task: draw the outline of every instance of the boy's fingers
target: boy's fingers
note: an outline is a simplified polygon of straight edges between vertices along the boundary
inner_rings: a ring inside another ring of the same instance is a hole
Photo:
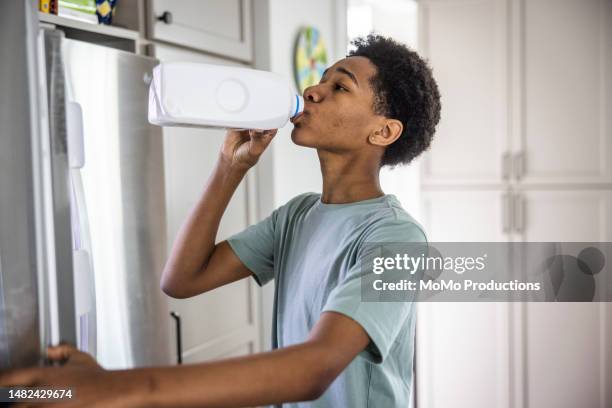
[[[256,141],[261,140],[261,139],[263,136],[264,135],[262,131],[253,129],[250,129],[249,132],[249,136],[250,136],[252,140]]]
[[[277,129],[275,129],[267,135],[266,140],[266,145],[269,144],[276,134],[277,133]]]
[[[58,362],[63,365],[67,364],[72,365],[82,365],[93,366],[101,368],[94,357],[87,353],[79,350],[71,345],[61,345],[54,347],[49,347],[47,350],[47,356],[50,361]]]
[[[250,135],[256,137],[260,137],[269,136],[270,134],[274,134],[276,133],[278,129],[263,129],[265,130],[259,129],[250,129],[249,132]]]
[[[61,344],[57,346],[51,346],[47,348],[47,358],[52,361],[57,362],[65,362],[69,360],[78,350],[74,347],[70,345],[66,344]]]
[[[249,136],[250,134],[252,140],[257,143],[262,142],[267,144],[274,136],[277,132],[278,129],[272,129],[268,130],[250,130],[249,132]]]
[[[257,136],[251,136],[251,144],[249,150],[251,153],[257,156],[261,155],[270,143],[272,139],[277,132],[277,129],[273,129],[269,130],[263,131],[257,133]],[[252,132],[257,132],[256,130]]]

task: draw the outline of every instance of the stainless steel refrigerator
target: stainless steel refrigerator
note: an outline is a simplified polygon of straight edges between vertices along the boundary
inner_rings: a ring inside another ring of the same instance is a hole
[[[163,165],[163,141],[160,129],[147,123],[147,89],[155,59],[64,38],[62,31],[40,28],[32,0],[13,0],[3,3],[0,15],[0,368],[40,364],[45,347],[65,340],[95,355],[104,367],[113,368],[168,364],[176,360],[170,341],[168,303],[159,286],[159,280],[166,253],[166,234]]]

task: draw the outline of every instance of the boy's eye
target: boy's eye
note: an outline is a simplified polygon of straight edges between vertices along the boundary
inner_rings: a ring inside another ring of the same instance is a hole
[[[347,91],[347,89],[346,89],[340,85],[339,84],[335,84],[335,89],[338,90]]]

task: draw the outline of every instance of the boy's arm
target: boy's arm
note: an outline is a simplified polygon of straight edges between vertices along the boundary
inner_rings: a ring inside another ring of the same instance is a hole
[[[324,312],[312,331],[309,339],[304,343],[268,352],[191,366],[162,368],[145,370],[141,373],[156,387],[148,396],[151,406],[168,407],[231,407],[264,405],[286,402],[312,400],[318,398],[353,359],[368,345],[369,337],[360,325],[351,319],[341,314],[333,312]]]
[[[312,330],[306,342],[269,352],[193,365],[114,371],[102,371],[99,367],[87,362],[86,355],[73,348],[65,349],[63,353],[64,360],[80,361],[61,368],[55,367],[38,368],[14,371],[0,375],[0,386],[52,386],[56,388],[74,387],[77,406],[132,407],[234,407],[273,404],[285,402],[312,400],[318,398],[345,368],[370,342],[366,332],[357,322],[342,314],[334,312],[324,312]]]
[[[162,274],[161,287],[164,292],[172,297],[181,298],[191,297],[250,275],[250,271],[240,262],[225,241],[215,245],[216,237],[221,219],[233,194],[248,170],[255,164],[276,133],[276,129],[262,132],[248,131],[228,131],[219,155],[219,159],[209,179],[202,195],[183,224],[175,240]]]

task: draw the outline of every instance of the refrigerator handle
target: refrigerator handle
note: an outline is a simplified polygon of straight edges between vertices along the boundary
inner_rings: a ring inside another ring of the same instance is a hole
[[[74,169],[83,168],[85,159],[84,154],[83,129],[83,118],[82,109],[79,103],[75,102],[66,102],[66,119],[68,146],[69,166]]]
[[[182,349],[181,322],[181,318],[179,314],[173,311],[170,312],[171,317],[175,320],[176,336],[177,361],[177,364],[180,365],[182,364]]]
[[[54,263],[54,272],[49,277],[49,297],[52,343],[64,342],[77,345],[76,319],[66,318],[70,316],[76,317],[75,312],[73,261],[73,239],[72,228],[70,170],[68,143],[66,84],[63,47],[65,37],[63,31],[43,29],[43,57],[41,61],[45,64],[45,73],[47,96],[48,133],[46,130],[44,137],[49,139],[50,177],[49,183],[51,200],[51,211],[44,217],[52,217],[54,246],[50,261]]]
[[[94,279],[92,270],[90,266],[90,257],[88,252],[84,249],[78,249],[74,251],[75,275],[75,283],[76,315],[78,316],[86,314],[90,312],[95,301],[92,296],[93,281]]]

